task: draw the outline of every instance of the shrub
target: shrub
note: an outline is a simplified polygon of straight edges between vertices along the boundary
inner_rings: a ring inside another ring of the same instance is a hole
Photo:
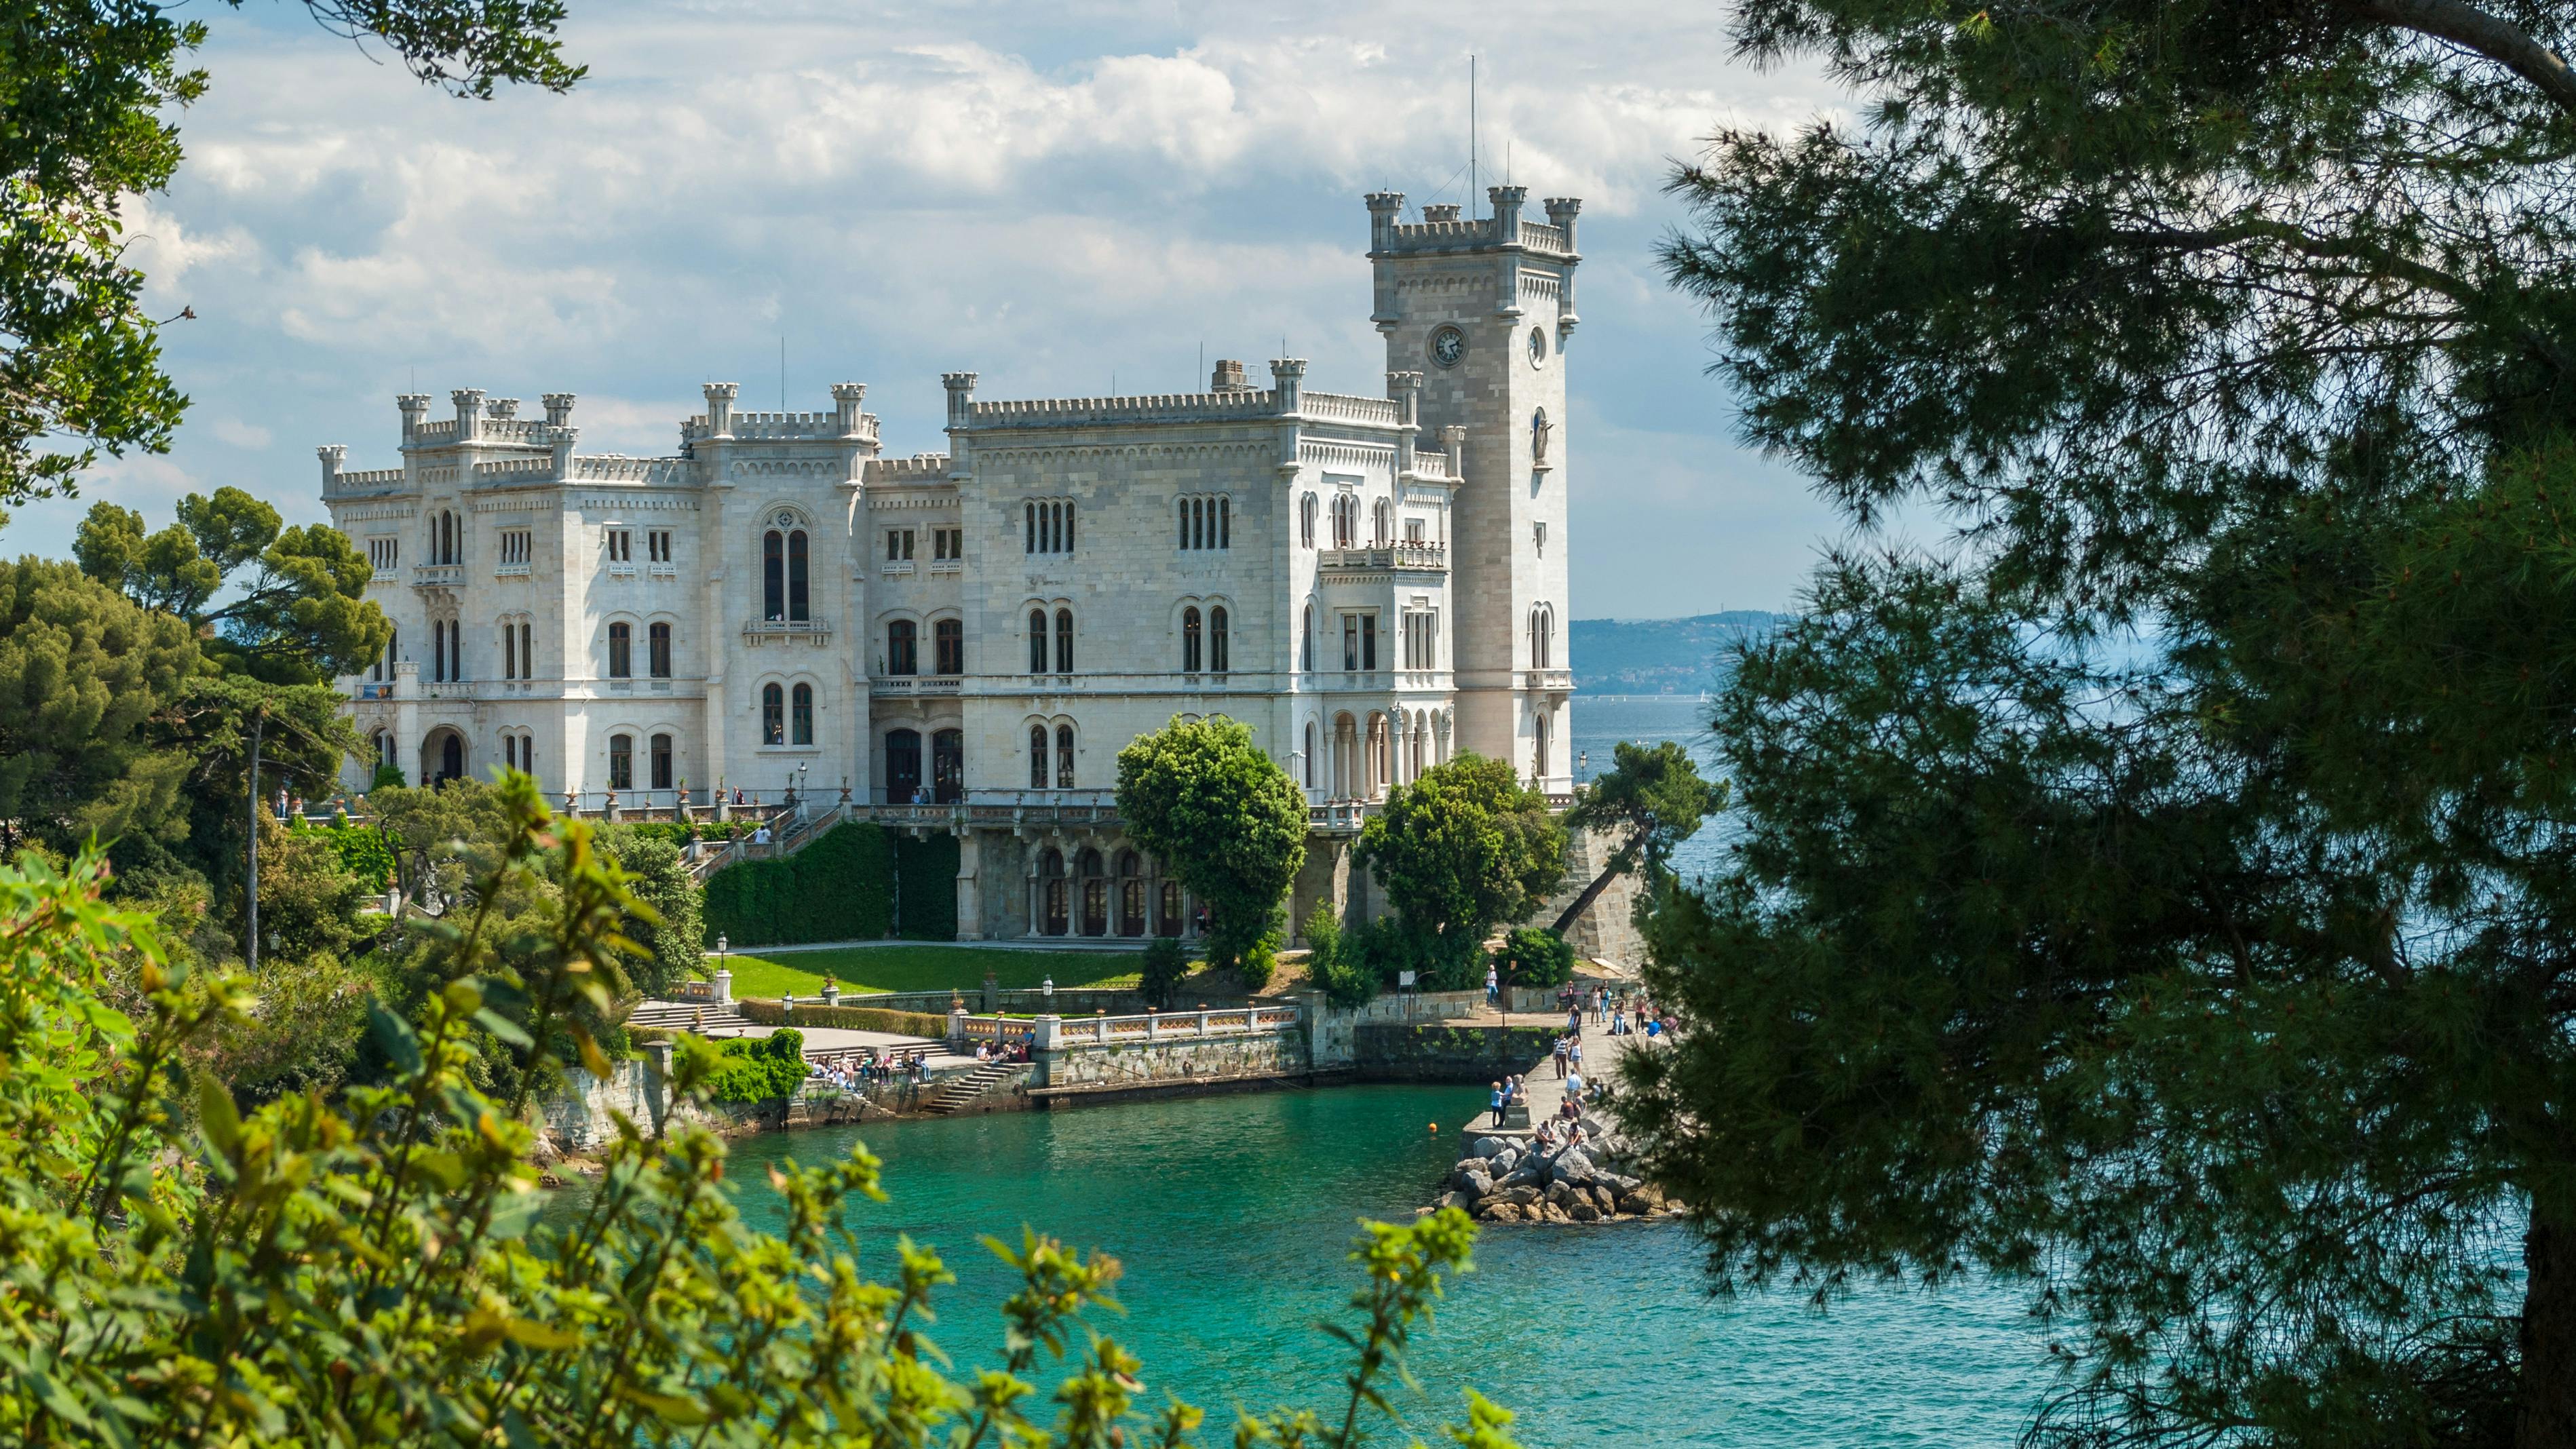
[[[946,1016],[873,1007],[825,1006],[800,998],[793,1015],[795,1021],[809,1027],[827,1027],[882,1032],[937,1040],[944,1038],[949,1027]],[[781,1002],[762,999],[747,999],[737,1003],[737,1009],[744,1018],[755,1023],[774,1025],[786,1020]]]
[[[1513,930],[1492,957],[1501,983],[1514,986],[1553,987],[1571,980],[1576,956],[1572,946],[1552,930],[1526,927]]]
[[[1309,977],[1332,1005],[1347,1010],[1363,1006],[1379,993],[1382,978],[1377,968],[1366,959],[1359,942],[1345,936],[1330,903],[1318,901],[1303,928],[1310,946]]]
[[[802,1034],[792,1027],[782,1027],[767,1037],[738,1039],[722,1043],[719,1063],[708,1084],[714,1100],[737,1103],[754,1103],[780,1100],[795,1094],[809,1074],[802,1053]]]
[[[601,1188],[571,1212],[539,1190],[528,1092],[554,1031],[496,1033],[478,1022],[501,1006],[557,1023],[595,982],[580,965],[617,956],[608,925],[630,907],[609,875],[545,843],[587,827],[551,821],[525,778],[505,791],[510,823],[473,887],[486,900],[518,890],[507,877],[561,861],[562,908],[539,929],[499,931],[477,916],[440,940],[440,986],[410,1020],[376,1006],[370,1028],[393,1073],[338,1099],[295,1091],[251,1112],[187,1065],[242,999],[244,982],[170,964],[152,918],[104,905],[105,868],[93,853],[62,874],[30,856],[0,872],[0,1061],[47,1067],[0,1073],[0,1259],[17,1291],[0,1317],[0,1360],[37,1369],[0,1375],[0,1440],[21,1445],[298,1443],[318,1449],[427,1449],[464,1443],[813,1444],[861,1435],[886,1449],[996,1441],[1032,1449],[1189,1442],[1200,1414],[1138,1402],[1139,1363],[1084,1315],[1113,1309],[1114,1267],[1032,1233],[996,1248],[1013,1277],[1006,1343],[992,1356],[924,1331],[947,1271],[931,1250],[898,1239],[884,1284],[863,1275],[849,1209],[884,1196],[876,1159],[861,1146],[817,1168],[784,1163],[773,1174],[783,1236],[746,1224],[716,1136],[676,1115],[663,1133],[618,1132],[605,1147]],[[1313,1415],[1263,1414],[1245,1442],[1348,1446],[1385,1428],[1381,1398],[1449,1276],[1467,1267],[1475,1226],[1454,1208],[1402,1225],[1367,1225],[1357,1245],[1353,1368],[1328,1417],[1358,1431],[1318,1435]],[[701,1100],[723,1054],[688,1037],[671,1080],[674,1100]],[[1457,1442],[1504,1449],[1508,1416],[1473,1398]],[[518,1092],[494,1098],[477,1087],[477,1060],[515,1055]],[[605,1070],[594,1044],[576,1041],[580,1057]]]
[[[1169,1009],[1178,993],[1178,986],[1189,970],[1189,960],[1179,940],[1168,937],[1156,937],[1149,942],[1143,953],[1139,989],[1149,1005],[1157,1009]]]

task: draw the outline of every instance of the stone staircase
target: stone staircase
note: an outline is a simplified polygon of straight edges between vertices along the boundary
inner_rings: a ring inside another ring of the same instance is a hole
[[[731,1005],[717,1005],[679,1001],[648,1000],[638,1005],[627,1019],[627,1026],[656,1028],[674,1031],[738,1032],[752,1024]]]
[[[992,1062],[941,1080],[923,1103],[923,1110],[932,1115],[952,1115],[1028,1074],[1031,1067],[1026,1063]]]

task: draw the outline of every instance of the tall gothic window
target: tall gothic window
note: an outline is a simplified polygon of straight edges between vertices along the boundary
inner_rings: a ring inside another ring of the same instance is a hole
[[[780,684],[770,683],[762,688],[762,714],[761,741],[767,745],[783,745],[786,741],[784,726],[785,712],[785,692]]]
[[[654,622],[648,629],[649,653],[649,671],[652,677],[667,679],[672,675],[672,631],[669,622]]]
[[[814,710],[813,691],[810,684],[798,683],[793,687],[791,720],[793,745],[808,746],[814,744]]]
[[[952,618],[937,620],[934,625],[935,661],[936,673],[942,676],[963,675],[963,642],[962,621]]]
[[[784,534],[773,529],[765,534],[763,540],[763,595],[762,620],[770,622],[781,622],[786,618],[784,556]]]
[[[1300,665],[1303,670],[1312,671],[1315,667],[1315,610],[1311,603],[1304,607]]]
[[[533,678],[533,668],[535,660],[533,644],[533,626],[531,622],[522,621],[519,626],[520,655],[523,673],[522,678]]]
[[[1030,788],[1045,789],[1048,782],[1048,736],[1044,725],[1032,725],[1029,735]]]
[[[499,628],[504,645],[504,679],[521,679],[516,633],[512,624],[505,620]]]
[[[631,790],[633,786],[633,765],[634,741],[631,735],[621,733],[611,736],[609,743],[609,789],[614,790]]]
[[[623,679],[631,677],[631,625],[625,622],[613,622],[608,627],[608,674],[611,679]]]
[[[808,535],[800,529],[787,533],[787,616],[790,621],[803,622],[809,620],[808,551]]]
[[[1195,606],[1184,609],[1182,624],[1182,668],[1187,674],[1200,672],[1202,661],[1202,620],[1200,612]]]
[[[911,620],[897,619],[888,623],[888,638],[887,673],[896,676],[911,676],[917,674],[917,625]]]
[[[650,785],[654,790],[667,790],[673,788],[675,775],[674,762],[674,741],[668,733],[657,733],[650,738]]]
[[[1211,672],[1222,674],[1229,672],[1229,626],[1228,611],[1222,606],[1213,606],[1209,614],[1209,665]]]
[[[1058,726],[1056,732],[1057,765],[1056,782],[1059,789],[1072,789],[1075,785],[1075,739],[1073,727],[1067,724]]]
[[[1043,609],[1034,609],[1029,614],[1028,633],[1029,672],[1039,674],[1046,673],[1048,658],[1048,630],[1047,615]]]
[[[1300,503],[1300,545],[1310,549],[1315,546],[1318,509],[1318,500],[1316,495],[1310,492],[1302,496]]]
[[[1055,669],[1058,674],[1071,674],[1074,668],[1074,619],[1070,609],[1059,609],[1055,615]]]

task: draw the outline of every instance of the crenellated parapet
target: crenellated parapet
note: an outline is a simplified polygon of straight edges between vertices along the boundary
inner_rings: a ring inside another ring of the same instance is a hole
[[[1549,220],[1543,223],[1522,219],[1528,188],[1500,185],[1487,190],[1492,213],[1481,218],[1461,219],[1461,206],[1445,204],[1424,205],[1420,223],[1401,223],[1402,193],[1372,193],[1367,199],[1371,220],[1371,254],[1375,257],[1416,254],[1465,253],[1512,249],[1570,261],[1576,259],[1573,221],[1581,202],[1571,198],[1552,198],[1543,203]]]

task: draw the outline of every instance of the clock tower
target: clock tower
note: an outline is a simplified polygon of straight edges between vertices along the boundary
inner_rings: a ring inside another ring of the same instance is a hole
[[[1513,762],[1515,773],[1555,793],[1571,792],[1573,774],[1567,728],[1568,471],[1565,420],[1567,350],[1577,319],[1574,301],[1576,199],[1547,199],[1544,223],[1524,218],[1526,188],[1489,187],[1490,215],[1462,221],[1458,206],[1424,206],[1419,223],[1403,223],[1401,193],[1369,195],[1375,324],[1386,340],[1388,371],[1423,374],[1419,422],[1433,438],[1450,425],[1464,428],[1461,480],[1451,504],[1447,542],[1452,576],[1475,579],[1473,587],[1452,587],[1452,659],[1458,725],[1454,747]]]

